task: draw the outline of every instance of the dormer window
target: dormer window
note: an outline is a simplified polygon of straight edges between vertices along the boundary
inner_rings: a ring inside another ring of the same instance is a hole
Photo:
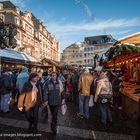
[[[0,10],[3,10],[3,5],[4,4],[0,3]]]
[[[30,16],[28,16],[28,20],[30,23]]]

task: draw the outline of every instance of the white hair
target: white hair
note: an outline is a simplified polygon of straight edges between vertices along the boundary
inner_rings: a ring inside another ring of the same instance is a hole
[[[87,68],[85,68],[85,73],[89,73],[89,69]]]

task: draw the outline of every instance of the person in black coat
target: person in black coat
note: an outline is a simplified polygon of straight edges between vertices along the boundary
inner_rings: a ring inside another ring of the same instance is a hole
[[[8,72],[6,69],[2,70],[1,75],[2,73],[2,75],[0,79],[0,89],[1,103],[1,111],[5,113],[8,113],[9,111],[9,103],[11,94],[10,96],[10,94],[12,90],[12,82]]]

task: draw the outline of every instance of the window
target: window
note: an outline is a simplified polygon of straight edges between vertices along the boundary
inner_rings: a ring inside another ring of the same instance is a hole
[[[94,40],[92,44],[95,45],[93,44],[97,44],[97,41]]]
[[[31,43],[31,41],[29,37],[28,38],[28,43]]]
[[[28,17],[28,21],[29,23],[31,19],[29,15]]]
[[[16,37],[19,41],[20,39],[20,33],[18,31]]]
[[[28,25],[26,23],[25,25],[25,29],[27,32],[28,28]]]
[[[18,25],[20,25],[20,21],[18,17],[15,17],[15,23]]]
[[[86,52],[86,48],[84,48],[84,52]]]
[[[26,37],[25,35],[23,39],[25,43],[26,41],[27,43]]]
[[[97,51],[99,48],[99,46],[97,46],[96,49]]]
[[[31,50],[31,48],[27,48],[26,51],[27,54],[31,56],[32,55]]]
[[[33,45],[34,42],[34,41],[35,40],[31,39]]]
[[[0,18],[4,23],[4,15],[2,14],[0,14]]]
[[[100,46],[100,49],[103,49],[103,46]]]
[[[0,10],[3,10],[3,5],[4,4],[0,3]]]
[[[38,34],[39,33],[35,32],[35,37],[38,38]]]
[[[29,27],[29,32],[32,33],[32,29],[33,28]]]

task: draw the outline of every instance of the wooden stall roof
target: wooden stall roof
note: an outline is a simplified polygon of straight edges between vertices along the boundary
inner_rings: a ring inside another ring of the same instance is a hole
[[[128,61],[131,59],[137,58],[138,57],[140,57],[140,53],[136,53],[128,56],[125,56],[121,58],[117,58],[115,59],[115,63],[119,63],[123,62]],[[112,60],[104,63],[104,67],[107,67],[111,65],[114,65],[114,60]],[[136,60],[137,60],[138,59],[136,59]]]
[[[61,67],[60,63],[50,59],[46,58],[45,58],[41,60],[41,64],[44,66],[49,66],[53,65],[57,67]]]
[[[120,44],[127,43],[138,45],[140,45],[140,32],[138,32],[133,34],[132,34],[123,38],[117,40],[117,41],[114,45]]]

